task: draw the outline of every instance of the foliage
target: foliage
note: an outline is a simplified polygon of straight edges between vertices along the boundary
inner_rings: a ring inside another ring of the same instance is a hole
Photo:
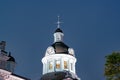
[[[120,80],[120,52],[114,52],[111,54],[106,56],[105,59],[106,57],[105,70],[104,74],[107,78],[107,80]]]

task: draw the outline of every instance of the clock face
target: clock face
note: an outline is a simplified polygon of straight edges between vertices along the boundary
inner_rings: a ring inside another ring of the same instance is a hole
[[[55,52],[53,47],[51,46],[47,48],[46,53],[48,55],[54,54]]]
[[[74,50],[71,48],[68,49],[69,54],[74,55]]]

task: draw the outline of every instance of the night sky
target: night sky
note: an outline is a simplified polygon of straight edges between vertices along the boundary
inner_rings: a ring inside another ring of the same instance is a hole
[[[70,47],[74,48],[76,57],[77,59],[76,67],[76,71],[77,75],[82,79],[80,80],[105,80],[104,74],[104,70],[105,56],[109,54],[113,51],[120,51],[120,0],[0,0],[0,41],[3,41],[2,40],[7,42],[6,50],[11,52],[12,56],[14,56],[16,60],[17,63],[15,71],[16,74],[30,78],[33,80],[37,80],[41,77],[42,73],[42,64],[41,60],[43,56],[44,57],[47,47],[53,44],[53,34],[57,27],[57,16],[60,15],[60,21],[64,23],[61,24],[61,28],[63,31],[65,36],[64,37],[64,42]]]

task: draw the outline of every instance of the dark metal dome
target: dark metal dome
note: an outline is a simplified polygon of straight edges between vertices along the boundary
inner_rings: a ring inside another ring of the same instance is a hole
[[[10,61],[15,62],[14,56],[13,58],[11,55],[11,53],[9,53],[8,57],[11,57],[6,61]]]
[[[67,45],[62,42],[55,42],[55,43],[51,45],[54,47],[55,51],[56,54],[60,54],[58,53],[63,54],[61,53],[66,54],[70,54],[68,53],[68,49],[69,47]]]
[[[58,28],[55,30],[55,33],[58,32],[64,33],[63,32],[60,28]]]
[[[11,57],[6,61],[10,61],[15,62],[15,59],[12,57]]]

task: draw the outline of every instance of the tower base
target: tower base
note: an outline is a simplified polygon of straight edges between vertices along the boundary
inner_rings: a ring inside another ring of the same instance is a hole
[[[80,80],[77,76],[76,74],[75,76],[75,74],[68,71],[56,71],[58,72],[53,72],[47,73],[42,76],[40,80]]]

